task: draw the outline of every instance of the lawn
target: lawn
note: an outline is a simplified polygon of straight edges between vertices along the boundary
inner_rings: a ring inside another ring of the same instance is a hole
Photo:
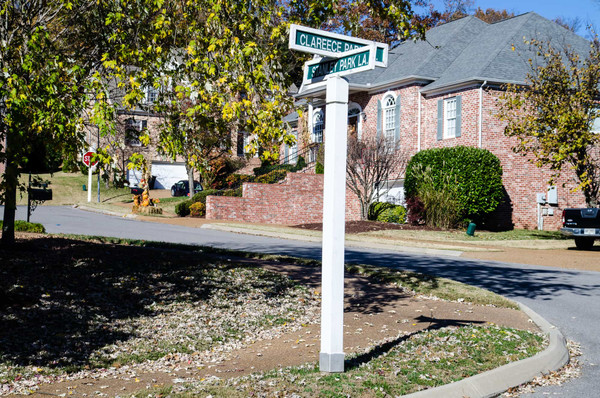
[[[53,200],[45,203],[46,205],[68,205],[88,203],[87,198],[88,192],[83,190],[84,184],[88,190],[88,176],[79,172],[75,173],[69,173],[57,172],[50,174],[37,174],[42,179],[50,182],[49,188],[53,190]],[[129,188],[114,188],[110,183],[108,189],[102,180],[100,183],[100,199],[101,203],[107,203],[115,201],[131,200],[131,196]],[[97,203],[97,175],[93,175],[92,194],[92,203]],[[27,196],[23,191],[22,195],[17,195],[19,205],[27,205]],[[26,185],[29,177],[28,174],[22,174],[20,180],[21,184]]]
[[[20,239],[14,248],[0,250],[0,323],[0,392],[25,392],[36,389],[36,384],[62,374],[74,379],[88,376],[97,377],[108,369],[133,371],[137,366],[156,371],[172,365],[173,357],[194,364],[206,363],[211,356],[241,347],[252,341],[268,339],[318,322],[320,299],[318,292],[280,273],[266,270],[260,263],[293,264],[309,267],[321,266],[317,261],[169,244],[108,238],[81,238],[74,236],[33,235],[28,239]],[[488,326],[447,328],[400,336],[395,341],[382,343],[386,352],[363,352],[347,359],[348,372],[343,375],[322,377],[313,364],[271,373],[251,375],[244,379],[187,385],[185,394],[202,394],[206,391],[214,396],[233,396],[257,391],[271,396],[278,389],[294,391],[303,396],[323,390],[330,396],[378,396],[445,383],[533,354],[543,348],[541,337],[532,333]],[[489,292],[451,281],[422,275],[353,265],[347,272],[370,276],[375,284],[383,282],[399,289],[451,299],[469,300],[475,303],[512,307],[513,303]]]

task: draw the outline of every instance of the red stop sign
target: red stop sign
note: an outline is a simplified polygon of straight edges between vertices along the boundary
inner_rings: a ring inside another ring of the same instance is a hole
[[[91,159],[95,153],[90,151],[83,155],[83,161],[86,166],[90,167]],[[91,166],[95,166],[98,162],[96,159],[91,165]]]

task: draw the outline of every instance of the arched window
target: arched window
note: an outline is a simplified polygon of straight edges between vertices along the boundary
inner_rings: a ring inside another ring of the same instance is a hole
[[[361,113],[361,109],[360,105],[351,102],[348,106],[348,132],[360,140],[361,136],[361,118],[360,120]]]
[[[323,143],[324,117],[323,110],[319,109],[314,112],[313,117],[313,126],[312,141],[316,143]]]
[[[395,138],[396,122],[396,99],[391,95],[387,95],[383,100],[383,131],[385,139],[390,142],[394,142]]]

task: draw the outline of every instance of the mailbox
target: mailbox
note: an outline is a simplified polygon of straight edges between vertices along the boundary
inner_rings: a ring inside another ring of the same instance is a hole
[[[29,191],[29,195],[31,200],[44,201],[52,200],[52,190],[50,189],[34,188],[30,188]]]

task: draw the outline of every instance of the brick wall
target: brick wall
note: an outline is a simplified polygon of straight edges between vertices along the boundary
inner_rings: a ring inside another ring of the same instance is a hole
[[[323,198],[323,175],[319,175],[299,173],[288,173],[286,179],[280,184],[243,183],[243,197],[230,197],[208,196],[206,204],[206,219],[232,220],[244,222],[264,223],[288,225],[322,222]],[[360,209],[358,200],[354,194],[347,190],[346,195],[346,221],[360,219]]]

